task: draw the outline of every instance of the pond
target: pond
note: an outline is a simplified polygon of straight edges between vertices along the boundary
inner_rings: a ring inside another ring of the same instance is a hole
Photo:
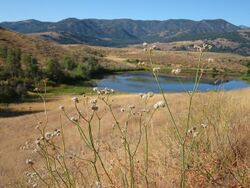
[[[156,93],[160,91],[159,90],[155,81],[153,77],[152,73],[144,72],[139,73],[127,73],[111,75],[103,76],[105,77],[97,82],[97,86],[102,88],[106,87],[111,88],[117,91],[135,93],[143,92],[147,92],[151,91]],[[229,80],[204,79],[202,79],[198,88],[199,91],[222,90],[233,90],[245,88],[250,87],[250,83],[242,80],[233,79]],[[182,77],[179,79],[173,76],[161,75],[159,79],[162,89],[167,92],[177,92],[192,91],[194,84],[194,78]]]

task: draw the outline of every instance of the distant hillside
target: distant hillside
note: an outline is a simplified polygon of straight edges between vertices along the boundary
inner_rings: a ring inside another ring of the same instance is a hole
[[[4,22],[0,24],[0,26],[24,33],[40,33],[41,37],[52,39],[60,43],[85,43],[110,46],[115,45],[123,45],[143,42],[144,41],[153,42],[157,41],[162,42],[170,41],[174,39],[182,38],[186,36],[216,33],[235,32],[240,28],[222,19],[196,21],[180,19],[176,20],[156,21],[148,21],[124,19],[107,20],[91,19],[85,19],[81,20],[73,18],[69,18],[58,22],[42,22],[35,20],[30,20],[15,22]],[[55,32],[59,34],[56,36],[51,33],[45,33],[47,32]]]
[[[60,46],[53,43],[49,43],[49,42],[32,37],[29,37],[20,33],[13,32],[6,29],[0,28],[0,45],[6,46],[9,48],[13,49],[20,48],[24,53],[29,54],[30,54],[35,57],[40,61],[43,62],[49,59],[50,58],[61,58],[66,55],[70,53],[69,52]]]
[[[32,36],[46,40],[62,44],[86,44],[104,46],[122,47],[133,44],[138,44],[146,41],[150,43],[156,42],[165,43],[179,41],[209,40],[212,41],[220,39],[227,40],[231,42],[237,43],[237,48],[225,47],[214,48],[214,51],[219,52],[232,52],[244,55],[250,55],[250,31],[245,27],[236,26],[222,19],[196,21],[181,19],[161,21],[154,20],[148,21],[125,19],[106,20],[98,19],[83,19],[70,18],[57,22],[43,22],[35,20],[30,20],[14,22],[6,22],[0,23],[0,26]]]

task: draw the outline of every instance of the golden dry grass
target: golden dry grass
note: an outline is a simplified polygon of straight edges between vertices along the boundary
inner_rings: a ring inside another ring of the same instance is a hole
[[[189,168],[187,174],[187,183],[188,187],[200,187],[229,186],[236,187],[241,185],[249,186],[250,148],[249,134],[250,110],[250,89],[226,92],[216,92],[200,93],[195,96],[191,120],[193,126],[196,126],[200,133],[196,139],[188,161]],[[37,121],[34,115],[44,122],[44,112],[34,114],[29,114],[21,116],[0,119],[0,186],[4,186],[11,182],[11,187],[20,183],[24,173],[28,168],[25,162],[25,158],[34,158],[36,168],[40,166],[41,162],[39,157],[27,150],[19,150],[27,142],[31,143],[39,136],[38,132],[35,128]],[[155,113],[150,123],[149,130],[149,174],[150,187],[177,187],[179,182],[180,172],[180,148],[173,133],[173,129],[170,118],[165,109],[161,109]],[[111,159],[118,167],[120,163],[126,164],[120,138],[117,129],[112,128],[113,121],[109,112],[104,107],[103,103],[98,102],[100,109],[97,114],[103,115],[101,127],[101,136],[102,150],[101,154],[104,158],[105,163],[109,166]],[[64,105],[67,113],[71,116],[77,113],[76,112],[70,96],[65,96],[52,99],[47,104],[49,123],[46,130],[53,130],[60,127],[59,116],[60,112],[58,105]],[[122,125],[126,120],[126,112],[120,112],[121,107],[127,109],[130,104],[135,105],[135,112],[139,111],[143,107],[144,103],[138,95],[133,94],[113,95],[113,109]],[[184,93],[177,93],[175,94],[167,94],[166,96],[180,129],[184,126],[186,118],[188,102],[188,95]],[[75,126],[63,117],[63,125],[65,132],[67,149],[71,152],[79,154],[87,158],[91,156],[83,146]],[[143,179],[140,173],[143,169],[144,159],[143,150],[143,146],[139,146],[139,152],[136,156],[136,172],[135,177],[138,187],[144,187]],[[90,170],[90,166],[77,160],[76,169],[81,169],[83,173],[81,180],[90,184],[95,181],[95,174]],[[129,122],[129,139],[132,144],[138,139],[138,118],[134,117]],[[32,107],[32,110],[43,110],[43,103],[24,103],[9,106],[14,110],[23,110]],[[114,167],[110,172],[113,179],[117,186],[121,185],[119,173],[119,168]],[[82,102],[86,100],[80,96],[79,108],[84,112],[89,108]],[[154,103],[162,98],[160,95],[156,95],[150,101],[148,105],[152,107]],[[202,122],[208,124],[208,128],[203,130],[200,126]],[[93,124],[94,134],[96,136],[97,121],[95,120]],[[74,166],[72,161],[70,164]],[[104,181],[106,181],[103,174]]]

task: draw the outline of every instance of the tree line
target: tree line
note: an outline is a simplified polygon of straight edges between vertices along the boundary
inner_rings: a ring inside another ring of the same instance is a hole
[[[0,72],[0,103],[4,103],[14,101],[27,96],[27,91],[32,91],[43,79],[47,78],[50,84],[56,85],[62,83],[71,84],[79,80],[86,80],[90,79],[100,72],[102,68],[97,61],[99,60],[92,56],[86,57],[80,62],[76,61],[72,56],[66,56],[61,59],[48,59],[44,66],[38,62],[37,58],[29,54],[22,52],[19,48],[15,49],[9,48],[7,46],[1,45],[0,48],[0,63]]]

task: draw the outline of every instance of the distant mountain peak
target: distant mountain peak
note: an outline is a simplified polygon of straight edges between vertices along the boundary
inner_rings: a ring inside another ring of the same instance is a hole
[[[69,17],[71,18],[67,18],[60,21],[58,22],[71,22],[77,21],[81,20],[73,17]]]

